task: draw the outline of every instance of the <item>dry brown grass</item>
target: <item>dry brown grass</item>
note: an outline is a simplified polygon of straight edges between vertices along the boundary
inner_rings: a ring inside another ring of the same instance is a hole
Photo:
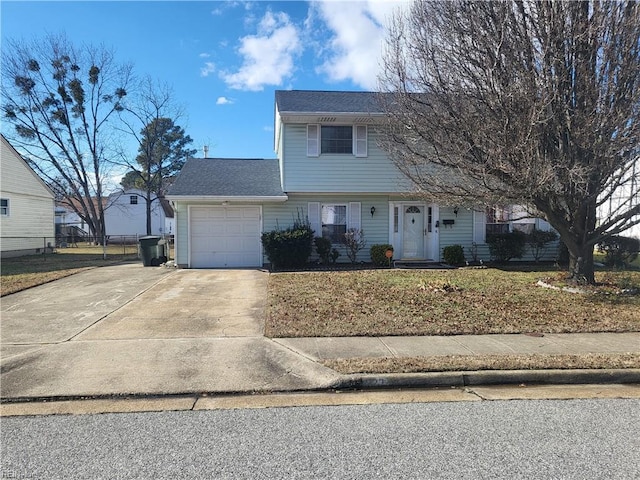
[[[336,336],[437,335],[548,332],[549,333],[640,331],[640,295],[619,295],[616,281],[625,286],[640,286],[640,272],[606,272],[608,284],[596,293],[575,294],[538,287],[535,283],[542,278],[558,278],[558,271],[507,271],[495,269],[461,269],[457,270],[374,270],[339,272],[272,273],[269,280],[266,334],[273,337]],[[597,279],[606,274],[598,272]]]
[[[321,362],[326,366],[343,374],[368,373],[407,373],[459,371],[498,370],[529,370],[552,369],[615,369],[640,368],[640,354],[603,354],[557,355],[533,354],[531,355],[495,355],[473,356],[431,356],[404,358],[365,358],[328,360]]]
[[[120,263],[124,261],[137,261],[137,247],[115,245],[107,247],[107,259],[103,258],[102,246],[84,246],[76,248],[59,249],[57,253],[42,255],[32,255],[20,257],[3,259],[1,263],[1,272],[0,295],[3,296],[46,283],[92,268]]]

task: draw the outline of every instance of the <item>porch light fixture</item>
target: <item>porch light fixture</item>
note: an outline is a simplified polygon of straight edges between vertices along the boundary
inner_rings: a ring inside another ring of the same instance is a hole
[[[454,206],[453,212],[457,217],[458,213],[459,210],[457,206],[455,208]]]
[[[371,216],[373,217],[375,213],[376,209],[375,206],[372,206],[370,210]]]

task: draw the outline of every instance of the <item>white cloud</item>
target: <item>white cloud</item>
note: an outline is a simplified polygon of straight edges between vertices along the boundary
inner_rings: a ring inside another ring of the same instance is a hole
[[[221,96],[216,100],[216,105],[222,105],[233,104],[234,102],[234,100],[227,97]]]
[[[200,53],[199,56],[201,58],[209,58],[211,55],[209,53],[203,52],[204,53]]]
[[[212,62],[206,62],[204,67],[202,67],[200,73],[202,77],[206,77],[210,75],[211,73],[215,72],[216,68],[215,64]]]
[[[377,76],[380,70],[382,51],[387,21],[394,9],[398,8],[404,2],[396,2],[367,0],[360,2],[318,2],[313,4],[321,18],[332,33],[331,37],[327,46],[330,52],[326,61],[317,68],[317,72],[325,74],[332,81],[342,81],[349,80],[363,88],[372,90],[377,88]]]
[[[295,69],[294,60],[302,51],[302,47],[298,28],[292,23],[288,15],[283,12],[273,13],[268,10],[258,25],[258,31],[256,35],[249,35],[241,38],[238,51],[243,58],[243,65],[234,73],[224,72],[220,75],[229,87],[240,90],[261,91],[267,85],[279,86],[292,75]]]

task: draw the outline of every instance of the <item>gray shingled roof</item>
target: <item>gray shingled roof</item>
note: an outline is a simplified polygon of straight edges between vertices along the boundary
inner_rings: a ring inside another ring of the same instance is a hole
[[[278,160],[252,159],[232,159],[192,158],[185,163],[166,196],[221,196],[225,197],[242,196],[264,196],[268,197],[285,196],[281,188]]]
[[[377,103],[377,93],[373,92],[343,91],[330,91],[276,90],[275,95],[276,104],[279,112],[330,113],[380,113],[381,110]]]

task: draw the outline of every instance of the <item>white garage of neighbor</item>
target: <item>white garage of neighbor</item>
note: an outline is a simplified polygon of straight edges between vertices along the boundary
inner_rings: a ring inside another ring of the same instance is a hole
[[[261,206],[189,206],[189,267],[194,268],[260,267],[262,266],[261,225]]]

